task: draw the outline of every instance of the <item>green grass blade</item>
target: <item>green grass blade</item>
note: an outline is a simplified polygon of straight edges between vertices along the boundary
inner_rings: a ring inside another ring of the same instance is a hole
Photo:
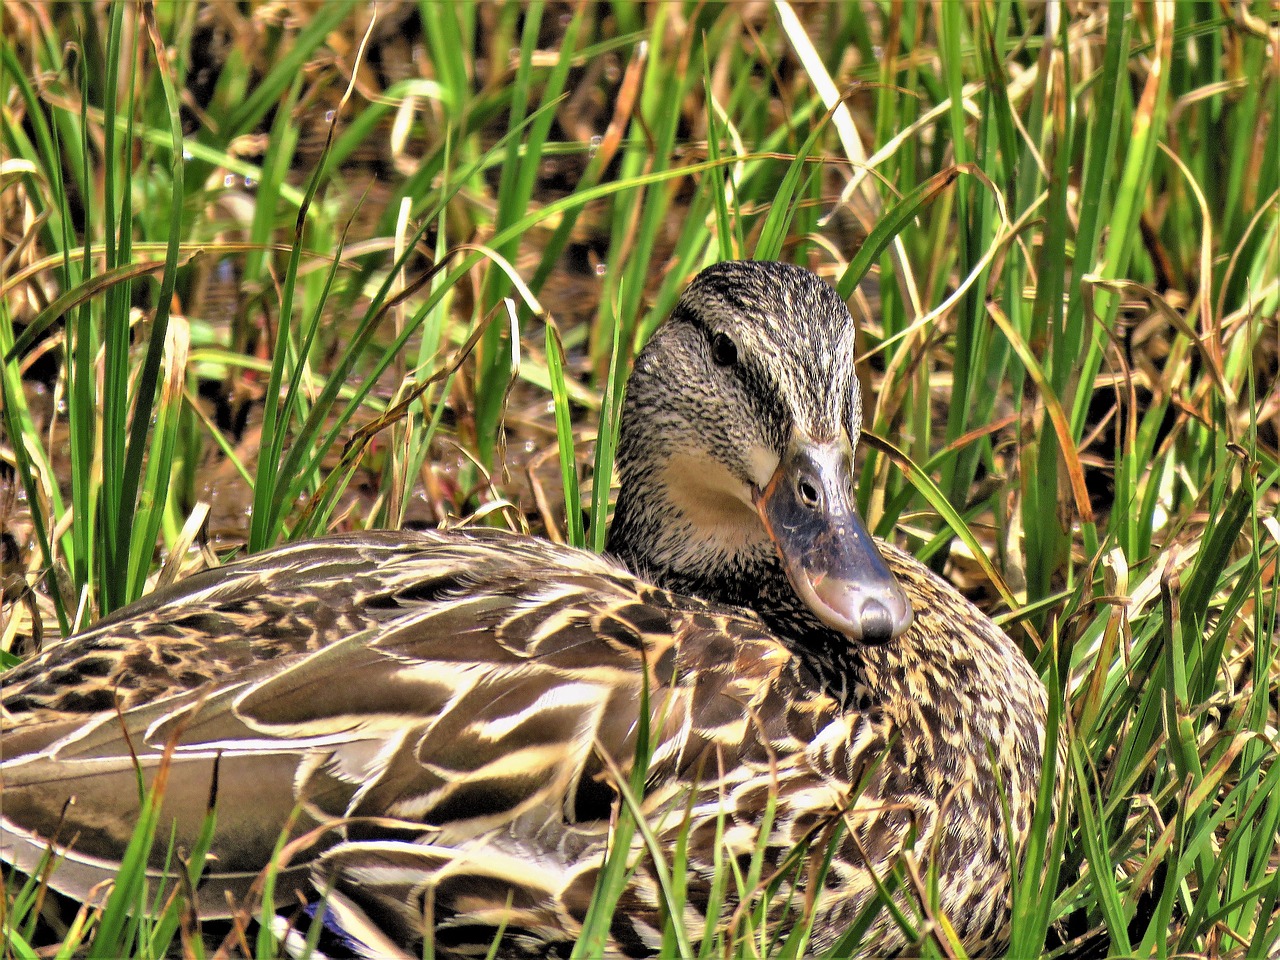
[[[582,548],[586,546],[582,515],[573,427],[570,410],[570,403],[565,385],[564,360],[564,348],[558,329],[552,321],[546,324],[546,351],[548,370],[555,408],[555,420],[565,504],[565,520],[566,540],[571,546]]]

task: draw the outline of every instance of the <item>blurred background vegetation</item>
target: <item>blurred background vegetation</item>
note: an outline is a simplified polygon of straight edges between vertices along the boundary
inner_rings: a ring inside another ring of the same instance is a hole
[[[1013,953],[1264,955],[1280,942],[1280,776],[1275,659],[1280,236],[1280,10],[1258,2],[758,2],[6,3],[0,15],[0,552],[3,562],[0,652],[4,666],[197,565],[323,531],[465,522],[500,524],[599,549],[607,522],[616,423],[629,362],[700,266],[729,257],[785,259],[816,269],[850,299],[869,398],[859,497],[873,530],[906,545],[999,617],[1043,675],[1072,749],[1056,775],[1068,801],[1058,829],[1038,838],[1018,887]],[[97,952],[162,953],[149,927],[122,933],[90,911],[62,935],[64,951],[114,930]],[[38,889],[6,885],[7,950],[29,956]]]

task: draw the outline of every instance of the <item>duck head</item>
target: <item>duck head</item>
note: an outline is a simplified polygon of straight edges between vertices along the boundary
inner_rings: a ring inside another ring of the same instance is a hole
[[[617,458],[620,492],[608,549],[634,570],[664,587],[754,608],[769,621],[795,622],[797,613],[859,642],[880,644],[900,635],[912,621],[912,607],[855,510],[853,458],[861,427],[861,395],[854,369],[854,325],[846,305],[829,285],[802,268],[771,261],[726,262],[705,269],[687,288],[670,318],[641,351],[627,388]]]

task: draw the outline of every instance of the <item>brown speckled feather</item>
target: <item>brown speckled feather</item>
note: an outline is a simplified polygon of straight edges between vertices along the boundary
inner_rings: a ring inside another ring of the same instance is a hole
[[[994,628],[972,631],[966,649],[942,640],[975,611],[951,592],[929,596],[905,644],[863,651],[865,674],[851,711],[808,683],[798,660],[753,617],[656,589],[596,556],[498,532],[445,534],[372,534],[283,548],[197,576],[13,672],[4,687],[4,818],[11,829],[40,838],[79,836],[60,886],[79,895],[112,871],[137,814],[134,774],[121,716],[144,771],[154,773],[168,738],[178,735],[165,811],[176,820],[179,846],[190,846],[198,831],[218,757],[217,868],[201,891],[207,910],[224,905],[223,888],[242,894],[296,803],[304,810],[294,833],[347,817],[382,817],[376,829],[356,823],[333,829],[308,855],[319,887],[331,884],[404,940],[420,935],[426,892],[430,889],[440,946],[484,937],[483,924],[498,924],[514,889],[508,936],[514,949],[572,937],[590,899],[614,801],[608,764],[630,771],[644,678],[658,725],[645,802],[647,816],[670,846],[689,818],[690,904],[705,904],[720,810],[725,810],[721,856],[749,858],[770,792],[778,798],[769,862],[843,816],[855,834],[842,837],[817,905],[833,935],[858,914],[873,888],[864,854],[881,873],[892,866],[913,828],[919,855],[938,846],[944,903],[965,931],[996,937],[1003,904],[975,916],[971,897],[1007,880],[1008,854],[983,740],[1005,771],[1016,836],[1026,832],[1039,755],[1038,728],[1009,707],[1043,711],[1043,692],[1008,640]],[[652,872],[641,866],[619,925],[617,950],[640,953],[658,946],[662,924]],[[914,560],[891,555],[920,600],[934,581]],[[895,929],[881,922],[870,945],[880,952],[899,944]],[[924,671],[912,644],[954,652]],[[184,643],[184,634],[215,623],[225,640]],[[937,829],[942,805],[951,807],[945,835]],[[983,702],[994,689],[1010,700]]]

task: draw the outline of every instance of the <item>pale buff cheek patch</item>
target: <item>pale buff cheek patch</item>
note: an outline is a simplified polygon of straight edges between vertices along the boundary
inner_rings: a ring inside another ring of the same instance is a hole
[[[755,485],[758,489],[763,490],[768,484],[779,465],[780,459],[777,453],[762,446],[754,446],[747,451],[747,459]]]
[[[764,529],[753,503],[751,489],[721,464],[686,454],[676,454],[669,459],[664,468],[663,482],[670,506],[687,521],[700,529],[700,537],[717,541],[721,547],[733,550],[766,538]]]

